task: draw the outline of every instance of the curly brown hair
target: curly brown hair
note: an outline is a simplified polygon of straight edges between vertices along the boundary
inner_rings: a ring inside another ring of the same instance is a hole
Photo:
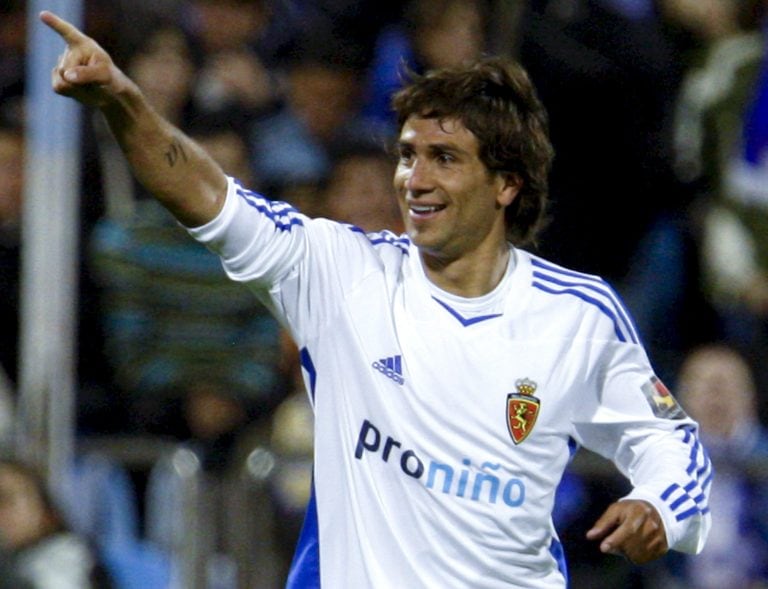
[[[435,70],[422,75],[409,73],[410,83],[394,95],[392,102],[400,130],[410,117],[445,119],[457,119],[478,138],[480,159],[491,173],[516,174],[522,181],[522,187],[517,197],[505,211],[507,238],[517,246],[533,243],[545,224],[548,195],[548,177],[554,155],[548,132],[548,116],[526,71],[517,62],[501,57],[485,57],[467,67]]]

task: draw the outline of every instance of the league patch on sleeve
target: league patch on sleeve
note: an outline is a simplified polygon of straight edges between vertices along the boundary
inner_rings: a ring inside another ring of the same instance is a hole
[[[641,388],[655,416],[661,418],[676,420],[683,419],[687,417],[685,412],[662,381],[653,375],[650,380],[644,384]]]

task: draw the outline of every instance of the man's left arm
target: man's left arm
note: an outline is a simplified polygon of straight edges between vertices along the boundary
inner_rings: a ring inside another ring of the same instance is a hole
[[[627,496],[610,505],[587,533],[587,539],[599,541],[602,552],[623,555],[636,564],[642,564],[663,556],[669,550],[698,554],[703,548],[711,523],[709,511],[709,494],[712,477],[712,465],[698,437],[698,425],[689,418],[660,380],[654,375],[641,347],[624,344],[605,371],[596,405],[576,422],[576,430],[584,445],[612,461],[629,479],[634,488]]]

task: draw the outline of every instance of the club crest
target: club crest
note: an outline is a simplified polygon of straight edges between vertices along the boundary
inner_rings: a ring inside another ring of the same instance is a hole
[[[508,394],[506,406],[508,430],[515,444],[520,444],[528,437],[536,422],[540,407],[540,400],[533,395],[537,387],[535,382],[526,377],[515,382],[517,392]]]

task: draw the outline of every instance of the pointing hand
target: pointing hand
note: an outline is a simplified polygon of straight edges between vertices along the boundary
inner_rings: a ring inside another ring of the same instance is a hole
[[[39,19],[57,33],[66,43],[67,47],[52,72],[52,85],[55,92],[72,98],[88,106],[104,107],[115,101],[123,89],[132,82],[114,65],[108,53],[94,40],[83,33],[69,22],[48,11],[42,11]]]

